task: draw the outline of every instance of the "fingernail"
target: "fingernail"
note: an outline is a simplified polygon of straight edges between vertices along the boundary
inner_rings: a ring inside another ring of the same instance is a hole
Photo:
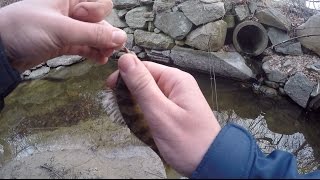
[[[81,7],[77,9],[75,13],[75,16],[80,17],[85,17],[89,15],[89,13],[85,8]]]
[[[127,38],[127,34],[123,31],[121,30],[116,30],[118,31],[113,31],[112,37],[112,41],[114,44],[118,44],[119,45],[124,44]]]
[[[130,69],[135,67],[136,65],[135,59],[132,55],[128,55],[129,54],[125,55],[124,54],[121,58],[120,56],[119,63],[119,70],[123,73],[127,73]]]

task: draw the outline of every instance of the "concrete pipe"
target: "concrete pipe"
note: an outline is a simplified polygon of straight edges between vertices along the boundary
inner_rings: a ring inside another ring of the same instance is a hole
[[[245,21],[241,23],[235,28],[233,35],[233,43],[236,49],[240,52],[246,53],[246,54],[254,56],[257,56],[264,52],[268,45],[268,37],[266,29],[259,23],[254,21]]]

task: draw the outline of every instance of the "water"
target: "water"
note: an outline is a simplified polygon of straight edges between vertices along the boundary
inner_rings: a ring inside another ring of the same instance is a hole
[[[26,154],[33,150],[26,148],[30,138],[26,139],[20,137],[29,137],[28,134],[37,134],[40,132],[52,133],[60,129],[71,127],[76,127],[92,121],[94,122],[98,119],[105,119],[106,113],[104,109],[100,106],[99,94],[105,89],[105,79],[109,75],[116,69],[116,63],[111,61],[106,65],[100,66],[85,62],[51,73],[47,80],[39,80],[31,82],[22,83],[10,96],[6,98],[6,106],[0,115],[0,144],[4,145],[5,155],[5,160],[9,161],[13,158],[20,152],[26,150]],[[299,170],[303,173],[313,171],[319,167],[320,157],[320,121],[318,120],[319,114],[307,114],[303,110],[288,99],[285,98],[280,101],[276,101],[253,93],[249,84],[217,78],[217,89],[219,108],[219,122],[223,125],[229,122],[237,123],[248,129],[257,139],[260,146],[266,154],[270,153],[273,149],[280,149],[294,153],[298,159]],[[101,147],[101,142],[109,147],[119,143],[127,142],[128,138],[117,135],[106,134],[105,137],[110,137],[101,140],[101,134],[102,130],[99,123],[97,127],[91,125],[85,126],[86,132],[89,128],[87,135],[95,137],[89,144],[97,144]],[[210,85],[210,78],[208,74],[192,73],[197,80],[200,87],[207,99],[211,107],[216,110],[217,106],[212,100],[212,91]],[[105,132],[109,132],[117,131],[119,127],[110,123],[103,126]],[[75,129],[66,129],[62,135],[74,133]],[[41,135],[41,139],[46,138],[50,135]],[[98,131],[94,128],[100,127]],[[35,144],[40,143],[37,140]],[[76,141],[81,141],[81,138]]]

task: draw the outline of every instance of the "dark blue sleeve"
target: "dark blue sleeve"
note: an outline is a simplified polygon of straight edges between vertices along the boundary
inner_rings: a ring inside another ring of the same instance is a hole
[[[4,104],[4,98],[15,89],[17,85],[21,82],[21,78],[20,73],[15,70],[10,64],[8,61],[5,51],[5,49],[2,44],[1,39],[0,40],[0,112],[3,108]]]
[[[198,167],[193,173],[191,178],[195,179],[206,178],[244,178],[248,179],[257,178],[269,179],[278,178],[320,178],[320,171],[316,171],[312,173],[304,175],[300,175],[297,170],[297,163],[293,154],[287,152],[276,150],[266,157],[262,152],[258,146],[253,136],[250,135],[249,132],[237,125],[233,124],[229,124],[223,128],[214,141]]]

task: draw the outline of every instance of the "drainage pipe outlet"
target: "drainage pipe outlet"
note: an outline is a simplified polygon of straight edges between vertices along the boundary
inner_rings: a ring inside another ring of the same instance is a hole
[[[268,45],[268,37],[266,29],[259,23],[254,21],[245,21],[241,23],[235,28],[233,35],[233,43],[238,52],[242,52],[249,55],[256,56],[262,54],[267,47]]]

